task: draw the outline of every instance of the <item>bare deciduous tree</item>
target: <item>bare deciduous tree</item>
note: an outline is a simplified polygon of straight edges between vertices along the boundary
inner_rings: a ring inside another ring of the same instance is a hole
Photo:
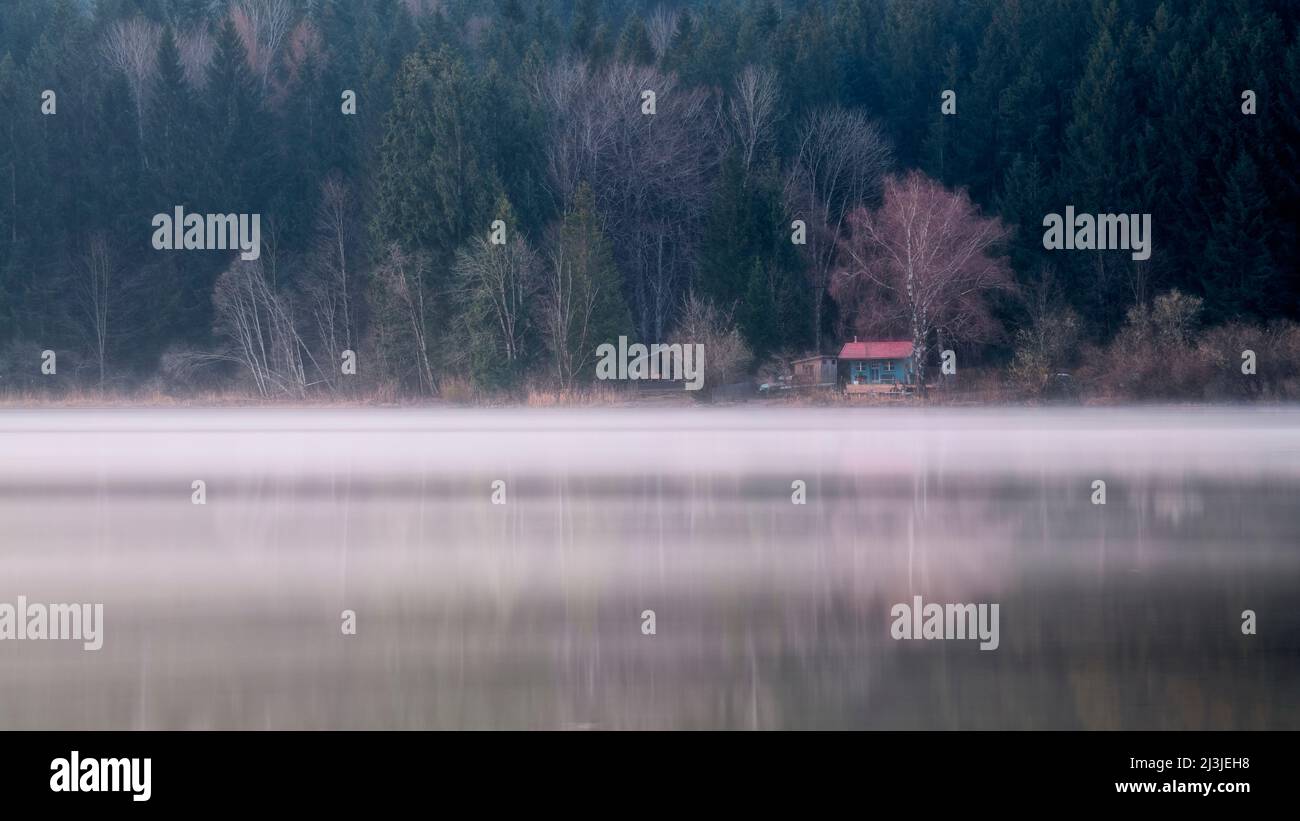
[[[652,12],[646,22],[647,33],[657,59],[662,59],[670,47],[677,30],[679,19],[679,12],[675,9],[668,8],[659,4]]]
[[[494,245],[486,236],[472,240],[467,248],[457,252],[454,272],[460,293],[466,304],[466,321],[471,330],[490,330],[507,363],[514,365],[522,356],[533,298],[541,286],[540,262],[536,254],[523,237],[518,232],[504,245]]]
[[[394,243],[373,270],[371,297],[372,332],[375,337],[375,350],[384,370],[399,379],[412,381],[417,391],[424,394],[437,394],[439,389],[432,362],[432,320],[435,299],[424,281],[428,262],[423,256],[410,254]]]
[[[136,109],[139,140],[144,141],[144,123],[150,95],[157,73],[157,60],[161,37],[161,26],[140,16],[126,20],[118,20],[107,30],[103,44],[103,54],[110,68],[121,72],[125,75]]]
[[[317,239],[302,288],[320,352],[318,360],[324,363],[322,379],[332,386],[338,386],[341,373],[338,367],[344,350],[356,350],[358,327],[353,251],[356,242],[357,226],[350,189],[337,175],[326,178],[321,187],[321,200],[317,215]]]
[[[779,80],[775,72],[767,68],[747,66],[737,76],[728,110],[731,126],[740,147],[746,178],[760,152],[774,141],[774,130],[779,114]]]
[[[787,206],[795,219],[802,219],[806,225],[807,273],[812,291],[813,333],[816,349],[821,349],[821,322],[825,309],[825,301],[839,251],[839,244],[848,215],[877,198],[884,175],[892,163],[892,150],[876,124],[861,112],[840,108],[832,108],[813,112],[799,129],[795,159],[786,181],[785,194]]]
[[[596,110],[590,101],[590,93],[595,84],[584,61],[560,60],[548,70],[533,79],[532,96],[539,107],[547,113],[546,151],[549,187],[558,204],[566,209],[582,181],[594,178],[596,159],[610,149],[613,139],[606,122],[596,116]]]
[[[846,305],[856,301],[873,319],[908,328],[912,340],[915,374],[923,387],[931,334],[942,334],[947,342],[981,341],[996,326],[986,300],[992,291],[1011,288],[1011,270],[996,249],[1010,234],[998,218],[981,216],[965,191],[952,192],[917,171],[886,180],[882,205],[873,212],[862,208],[849,216],[851,235],[841,242],[845,263],[836,275],[836,289]]]
[[[267,91],[272,67],[292,26],[294,15],[293,5],[287,0],[240,0],[231,10],[231,16],[239,33],[246,51],[250,69],[261,81],[263,93]]]
[[[213,294],[215,316],[214,331],[229,344],[229,352],[222,356],[243,365],[261,397],[282,394],[303,397],[308,387],[306,372],[306,347],[294,323],[292,305],[270,287],[260,259],[255,261],[237,260],[218,277]]]
[[[189,86],[195,90],[201,90],[206,86],[208,69],[211,63],[215,46],[207,27],[201,25],[177,34],[176,42],[185,79]]]
[[[282,49],[282,56],[280,60],[281,72],[278,77],[272,77],[270,93],[273,106],[280,106],[292,95],[302,92],[300,84],[305,79],[302,75],[304,64],[310,59],[323,60],[325,52],[325,44],[321,32],[310,20],[305,18],[296,24],[289,34]]]
[[[98,384],[102,388],[105,382],[110,339],[110,321],[115,318],[116,306],[111,304],[118,277],[108,241],[103,234],[96,234],[89,240],[87,252],[80,265],[81,269],[80,286],[77,290],[77,300],[87,323],[86,328],[89,344],[98,372]]]
[[[553,356],[557,380],[561,388],[569,389],[573,385],[576,377],[591,359],[590,329],[598,294],[595,287],[584,288],[575,269],[576,265],[563,246],[557,244],[550,255],[545,279],[539,322]]]
[[[557,381],[562,389],[569,389],[595,360],[597,308],[604,296],[601,288],[615,286],[616,282],[594,276],[591,267],[594,261],[591,249],[570,246],[560,240],[553,244],[545,271],[539,317],[539,324],[553,358]]]
[[[593,74],[580,62],[562,61],[537,81],[533,93],[548,117],[546,149],[551,190],[563,210],[568,208],[580,183],[589,182],[610,236],[620,237],[614,252],[628,282],[627,293],[640,335],[646,340],[661,340],[689,284],[695,262],[702,216],[707,205],[724,132],[719,107],[708,92],[680,87],[676,76],[645,65],[612,64]],[[644,93],[649,91],[655,94],[655,114],[643,113]]]

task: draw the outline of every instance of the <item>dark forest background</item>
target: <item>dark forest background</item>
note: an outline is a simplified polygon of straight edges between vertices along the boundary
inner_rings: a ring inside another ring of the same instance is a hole
[[[708,341],[715,385],[810,351],[834,352],[849,335],[912,335],[913,324],[879,259],[906,195],[943,204],[991,241],[976,255],[976,300],[940,306],[922,335],[927,354],[952,346],[963,362],[1034,395],[1065,370],[1121,396],[1287,394],[1300,376],[1300,281],[1295,263],[1300,192],[1300,4],[1283,0],[738,0],[651,3],[622,0],[10,0],[0,4],[0,390],[56,390],[40,373],[41,350],[57,351],[61,387],[178,392],[239,387],[265,397],[368,392],[426,395],[586,385],[596,344],[615,339]],[[154,251],[150,218],[179,205],[194,213],[261,213],[263,255],[250,264],[233,253]],[[1082,213],[1152,213],[1153,255],[1145,262],[1119,252],[1045,252],[1042,218],[1069,205]],[[1259,379],[1244,383],[1237,369],[1243,348],[1258,352]],[[358,351],[358,376],[350,382],[338,365],[345,350]],[[943,90],[956,91],[956,116],[940,114]],[[791,243],[792,220],[808,224],[808,244]],[[488,240],[495,219],[506,225],[506,246]],[[356,115],[342,113],[343,90],[356,92]],[[56,114],[41,113],[44,90],[56,92]],[[1242,114],[1243,90],[1256,92],[1256,113]],[[656,113],[642,114],[643,90],[655,91]]]

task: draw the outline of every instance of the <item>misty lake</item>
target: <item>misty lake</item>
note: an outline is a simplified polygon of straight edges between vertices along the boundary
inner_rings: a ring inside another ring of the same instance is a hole
[[[1288,408],[959,409],[775,408],[754,405],[728,408],[259,410],[0,410],[0,602],[103,603],[103,649],[85,652],[80,641],[0,640],[0,729],[655,728],[1300,728],[1300,410]],[[999,604],[1000,643],[891,639],[891,607],[918,597],[930,602]],[[356,635],[344,635],[342,611],[355,611]],[[1255,635],[1243,635],[1244,610],[1255,611]],[[1094,504],[1094,481],[1105,481],[1106,504]],[[195,480],[204,482],[205,504],[193,504]],[[644,611],[654,611],[654,635],[645,635]]]

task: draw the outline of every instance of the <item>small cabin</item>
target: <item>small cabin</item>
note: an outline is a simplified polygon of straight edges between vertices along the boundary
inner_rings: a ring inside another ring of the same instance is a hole
[[[839,355],[839,360],[847,369],[846,381],[850,385],[912,385],[914,381],[914,371],[912,358],[913,346],[909,340],[877,340],[859,341],[855,338],[852,342],[845,343]]]
[[[836,356],[817,355],[803,358],[792,362],[793,378],[793,384],[797,386],[833,386],[837,384],[838,378],[838,364]]]

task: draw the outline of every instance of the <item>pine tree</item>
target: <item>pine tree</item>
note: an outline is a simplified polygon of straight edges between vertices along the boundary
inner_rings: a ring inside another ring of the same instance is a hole
[[[760,258],[755,257],[750,263],[748,279],[738,317],[739,325],[747,343],[756,358],[762,360],[781,345],[781,338],[776,290],[769,274],[768,267]]]
[[[697,25],[694,16],[689,9],[683,8],[679,15],[676,27],[664,58],[664,66],[669,70],[674,71],[690,84],[697,75],[696,64],[698,46]]]
[[[593,379],[598,346],[605,343],[616,344],[619,335],[628,335],[633,327],[631,315],[623,294],[620,274],[615,264],[611,246],[602,228],[591,188],[584,182],[575,194],[572,205],[561,222],[555,249],[547,263],[546,282],[540,321],[551,353],[553,370],[563,387]]]
[[[1272,237],[1269,202],[1261,184],[1257,168],[1247,153],[1242,150],[1224,182],[1225,195],[1222,215],[1215,221],[1213,232],[1206,244],[1203,262],[1207,313],[1210,319],[1226,320],[1246,316],[1265,316],[1276,307],[1276,269],[1270,254]]]
[[[436,53],[422,51],[405,60],[397,85],[392,108],[386,116],[380,154],[372,233],[379,248],[395,242],[408,250],[426,250],[432,255],[435,268],[445,267],[454,251],[470,233],[486,230],[498,188],[495,171],[480,153],[487,144],[481,119],[486,107],[475,83],[459,59],[444,49]]]
[[[618,56],[620,60],[639,65],[653,65],[655,61],[655,54],[644,22],[639,15],[633,15],[629,20],[621,35],[618,50]]]
[[[22,149],[17,117],[11,116],[0,120],[0,347],[8,342],[15,333],[18,307],[21,303],[22,293],[17,268],[19,244],[19,206],[17,196],[18,167]],[[15,66],[12,56],[6,51],[0,58],[0,110],[17,111],[18,95]]]
[[[1114,0],[1099,12],[1097,37],[1091,49],[1088,64],[1074,96],[1072,121],[1067,131],[1067,155],[1063,171],[1071,181],[1070,189],[1077,207],[1096,213],[1124,210],[1124,163],[1125,131],[1134,123],[1126,112],[1134,98],[1124,79],[1132,73],[1131,36],[1123,29]]]
[[[1017,155],[1006,171],[996,203],[997,210],[1005,222],[1016,229],[1008,250],[1013,269],[1022,276],[1036,270],[1046,260],[1042,242],[1042,221],[1045,215],[1054,211],[1055,207],[1049,186],[1043,175],[1038,159]]]
[[[576,0],[570,31],[570,42],[573,49],[578,52],[590,54],[596,38],[597,30],[600,24],[599,5],[599,0]]]
[[[277,190],[277,177],[271,123],[264,109],[260,87],[249,70],[247,54],[232,20],[227,17],[217,37],[207,85],[208,108],[206,119],[208,130],[207,146],[202,166],[205,170],[202,210],[219,213],[241,212],[258,213],[270,192]]]
[[[151,137],[147,147],[150,191],[170,207],[175,205],[194,206],[197,196],[195,181],[199,173],[203,113],[194,93],[186,82],[172,28],[168,28],[163,33],[158,59],[158,76],[153,90],[148,131]]]
[[[742,165],[737,152],[731,151],[724,160],[720,174],[721,178],[708,219],[707,235],[712,239],[703,246],[698,289],[702,295],[717,305],[733,305],[744,296],[753,259],[760,251],[754,239],[755,217],[752,207],[751,193],[744,184]]]
[[[832,26],[836,41],[836,50],[840,84],[840,100],[848,105],[861,106],[874,110],[881,110],[884,93],[880,85],[879,69],[880,65],[879,40],[884,23],[884,5],[870,0],[837,0]],[[776,14],[769,1],[764,8],[764,12]]]

